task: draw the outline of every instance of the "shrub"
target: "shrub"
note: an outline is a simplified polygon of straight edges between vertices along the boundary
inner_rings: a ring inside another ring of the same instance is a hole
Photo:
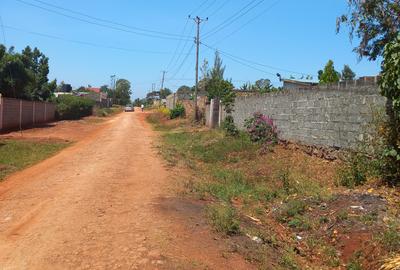
[[[254,116],[245,120],[245,126],[250,137],[251,141],[269,144],[273,144],[277,143],[278,139],[278,134],[277,129],[271,118],[261,113],[257,112],[252,115]]]
[[[230,115],[228,115],[225,119],[222,124],[222,128],[225,130],[228,135],[233,136],[237,136],[239,134],[239,130],[237,128],[234,123],[233,117]]]
[[[160,107],[159,109],[158,107],[158,112],[167,117],[169,117],[171,115],[171,111],[166,107]]]
[[[170,119],[174,119],[179,117],[183,117],[185,114],[185,109],[183,105],[183,104],[178,103],[174,109],[170,110]]]
[[[58,119],[67,119],[71,120],[78,119],[83,118],[81,117],[92,115],[93,107],[95,103],[93,100],[86,98],[70,95],[61,95],[55,99],[56,103],[56,113]]]

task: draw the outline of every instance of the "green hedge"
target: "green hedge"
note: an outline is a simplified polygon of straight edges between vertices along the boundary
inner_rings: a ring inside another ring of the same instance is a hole
[[[56,114],[58,119],[62,120],[66,119],[70,120],[79,119],[85,116],[92,115],[93,108],[96,103],[92,100],[87,98],[70,95],[61,95],[55,99],[56,103]]]

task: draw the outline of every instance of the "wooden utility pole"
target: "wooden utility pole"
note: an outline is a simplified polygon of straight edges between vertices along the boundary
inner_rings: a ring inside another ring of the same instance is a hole
[[[194,98],[194,113],[195,113],[194,117],[196,121],[200,119],[197,118],[199,117],[198,112],[197,100],[198,90],[198,74],[199,58],[200,32],[200,25],[203,21],[207,21],[208,19],[209,18],[203,19],[202,19],[198,16],[197,16],[194,18],[193,19],[197,26],[197,33],[195,41],[196,43],[196,65],[195,69],[196,73],[196,80]]]
[[[167,71],[163,70],[165,71],[162,71],[163,75],[162,76],[161,86],[160,91],[163,89],[164,83],[165,75]]]

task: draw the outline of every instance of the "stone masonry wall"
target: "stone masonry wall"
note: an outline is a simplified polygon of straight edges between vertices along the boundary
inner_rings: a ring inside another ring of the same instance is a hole
[[[244,120],[249,117],[255,112],[261,112],[273,118],[280,132],[280,138],[289,141],[312,145],[317,145],[342,148],[352,148],[356,146],[359,140],[365,136],[367,126],[371,121],[376,110],[383,109],[385,105],[385,98],[380,95],[377,86],[362,87],[343,89],[325,89],[291,90],[273,93],[238,96],[235,102],[235,110],[233,114],[234,120],[238,127],[243,128]]]

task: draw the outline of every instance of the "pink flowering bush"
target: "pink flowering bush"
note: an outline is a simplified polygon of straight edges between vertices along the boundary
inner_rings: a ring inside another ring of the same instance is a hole
[[[264,144],[271,145],[278,143],[278,133],[277,128],[272,119],[268,116],[258,112],[255,112],[253,116],[245,120],[245,124],[244,125],[250,138],[254,142],[259,142]]]

